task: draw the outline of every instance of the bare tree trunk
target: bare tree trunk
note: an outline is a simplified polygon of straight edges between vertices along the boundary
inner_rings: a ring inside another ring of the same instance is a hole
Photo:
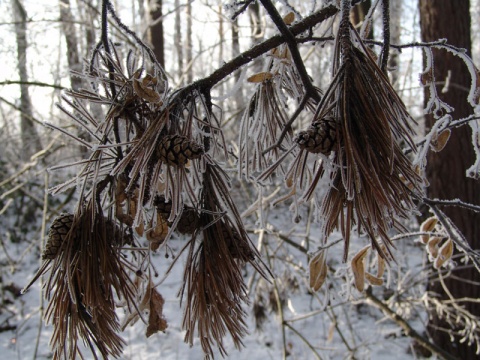
[[[75,71],[81,73],[82,67],[80,60],[78,45],[78,40],[74,23],[74,18],[72,14],[70,0],[59,0],[60,14],[60,18],[62,31],[65,37],[67,49],[67,59],[69,68],[71,71]],[[78,76],[74,76],[70,71],[70,80],[72,89],[77,91],[80,89],[82,81]]]
[[[238,24],[238,20],[236,19],[231,23],[232,45],[232,57],[238,56],[240,53],[239,30]],[[243,87],[240,87],[235,95],[235,101],[237,109],[241,109],[245,106],[243,94]],[[239,82],[240,76],[240,70],[237,70],[234,74],[235,83]]]
[[[186,60],[187,66],[186,70],[187,76],[187,83],[193,83],[193,71],[192,67],[193,63],[193,56],[192,25],[192,11],[191,2],[187,0],[186,11],[187,22],[186,27]]]
[[[444,199],[460,199],[469,203],[480,204],[480,182],[465,177],[466,170],[475,160],[471,142],[470,127],[464,126],[453,130],[445,149],[438,153],[430,152],[428,158],[427,176],[430,183],[428,190],[429,197]],[[471,51],[469,1],[439,0],[419,0],[422,41],[432,41],[447,37],[449,44]],[[471,79],[466,66],[460,59],[445,51],[433,49],[434,76],[438,83],[438,93],[443,101],[454,107],[453,118],[458,119],[469,115],[473,112],[466,100]],[[452,343],[448,332],[437,330],[443,327],[450,329],[452,325],[448,324],[435,313],[432,313],[429,325],[435,343],[445,350],[461,359],[473,359],[479,357],[475,354],[476,346],[468,346],[467,342],[460,343],[458,337]],[[443,209],[465,236],[474,250],[480,248],[480,214],[453,207],[447,207]],[[480,298],[480,286],[474,285],[478,278],[478,273],[472,268],[453,271],[456,279],[449,277],[445,282],[452,295],[457,298]],[[464,302],[463,306],[474,315],[480,316],[480,303]],[[447,297],[439,282],[429,283],[429,290],[437,293],[443,298]],[[446,78],[450,76],[450,85],[447,92],[442,92]],[[434,122],[433,116],[426,116],[426,127],[431,127]],[[424,101],[428,101],[428,93]]]
[[[180,83],[179,85],[183,85],[184,81],[183,80],[184,68],[183,70],[184,65],[183,64],[184,60],[182,38],[181,20],[180,7],[179,0],[175,0],[175,33],[174,37],[176,53],[177,53],[177,62],[178,76]]]
[[[392,44],[399,44],[401,41],[401,25],[402,9],[403,1],[392,1],[390,5],[390,36]],[[396,69],[399,65],[399,56],[398,51],[394,50],[390,52],[388,67],[396,70],[390,71],[392,85],[396,86],[398,81],[398,72]]]
[[[32,106],[27,83],[28,82],[27,61],[27,49],[28,45],[26,35],[27,27],[26,23],[27,19],[27,14],[21,0],[12,0],[12,5],[14,17],[16,39],[17,45],[17,58],[20,81],[20,89],[21,93],[20,98],[20,102],[21,116],[20,123],[22,146],[21,156],[23,160],[28,160],[30,156],[42,149],[42,145],[37,131],[34,124],[33,119]]]
[[[151,22],[149,32],[149,41],[153,48],[154,53],[157,59],[161,66],[165,68],[164,43],[164,34],[162,14],[162,0],[152,0],[150,3],[150,18]]]

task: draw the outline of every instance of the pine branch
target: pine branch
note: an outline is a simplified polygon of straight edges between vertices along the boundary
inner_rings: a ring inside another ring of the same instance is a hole
[[[295,37],[285,23],[275,7],[270,0],[260,0],[263,6],[269,15],[276,26],[283,36],[288,47],[291,53],[292,59],[295,64],[306,90],[306,93],[317,102],[321,101],[320,100],[320,96],[317,90],[312,83],[309,76],[307,72],[299,51]]]
[[[198,89],[203,93],[208,92],[212,87],[237,70],[265,53],[286,42],[284,35],[276,35],[244,52],[238,56],[223,65],[208,76],[193,83],[185,87],[177,92],[177,96],[182,94],[189,93],[194,89]],[[295,36],[300,34],[315,26],[338,13],[338,8],[332,5],[325,7],[289,28],[290,32]]]

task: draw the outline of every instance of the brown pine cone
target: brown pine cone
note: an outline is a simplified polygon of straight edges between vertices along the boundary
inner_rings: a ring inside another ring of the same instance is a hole
[[[255,258],[254,254],[251,248],[249,243],[248,238],[242,236],[234,229],[226,224],[222,223],[222,227],[223,237],[226,241],[227,246],[229,251],[233,258],[236,258],[245,261],[254,260]]]
[[[176,230],[182,234],[192,234],[197,227],[198,222],[199,218],[197,211],[193,208],[188,206],[184,206],[181,216],[177,224]],[[165,202],[165,198],[162,196],[157,196],[154,201],[154,205],[158,211],[166,222],[169,217],[171,212],[172,206],[171,202]],[[168,222],[168,226],[172,226],[173,222]]]
[[[74,215],[69,213],[63,213],[55,218],[49,230],[47,242],[44,250],[42,256],[42,260],[50,260],[55,259],[59,252],[59,250],[66,236],[70,230],[72,226]]]
[[[204,148],[200,145],[185,136],[179,135],[168,135],[163,138],[160,143],[158,149],[158,155],[162,161],[168,164],[177,166],[186,164],[188,160],[200,158],[204,153]]]
[[[295,139],[296,143],[303,149],[312,153],[321,153],[327,156],[331,152],[337,140],[336,137],[336,124],[334,119],[321,119],[312,123],[307,130],[300,131]]]

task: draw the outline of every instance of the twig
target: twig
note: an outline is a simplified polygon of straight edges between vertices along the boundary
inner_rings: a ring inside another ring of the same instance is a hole
[[[48,213],[48,199],[49,177],[49,173],[45,171],[44,180],[45,184],[44,191],[44,200],[42,213],[41,234],[40,249],[40,253],[42,253],[44,248],[45,238],[46,225]],[[42,294],[42,277],[41,280],[39,293],[40,295],[40,302],[39,325],[36,340],[34,352],[33,356],[33,360],[37,359],[37,357],[42,329],[43,324],[44,300]]]
[[[190,93],[194,89],[204,89],[208,90],[226,77],[263,54],[285,42],[285,39],[283,35],[276,35],[253,47],[226,63],[208,76],[193,83],[188,85],[176,93],[176,94],[181,96],[186,93]],[[333,5],[329,5],[309,16],[303,20],[293,25],[289,28],[290,32],[295,36],[300,34],[305,31],[322,22],[338,13],[337,7]]]
[[[447,232],[449,236],[454,242],[457,246],[472,261],[476,269],[480,272],[480,255],[472,249],[468,242],[462,234],[456,227],[447,215],[439,209],[437,205],[433,203],[428,199],[424,199],[424,203],[429,206],[432,211],[442,224]]]
[[[301,333],[288,323],[289,322],[284,321],[284,325],[286,326],[292,331],[310,348],[314,355],[316,359],[320,360],[322,359],[320,355],[312,345]]]
[[[283,353],[282,360],[286,360],[287,356],[287,349],[286,338],[285,325],[283,308],[278,288],[276,279],[274,277],[273,282],[273,287],[276,304],[277,306],[280,323],[282,326],[282,331]],[[271,261],[271,258],[268,249],[268,245],[265,246],[265,251],[268,263],[270,269],[273,269]]]
[[[238,16],[246,10],[249,5],[255,1],[256,0],[248,0],[244,2],[244,3],[239,9],[235,11],[231,17],[231,20],[235,20]]]
[[[446,200],[434,199],[422,198],[423,202],[428,205],[437,205],[452,206],[456,206],[464,208],[473,211],[477,213],[480,212],[480,205],[475,205],[463,202],[464,201],[458,200]]]
[[[415,330],[400,316],[391,309],[383,302],[373,295],[371,287],[368,287],[365,293],[367,301],[384,312],[387,316],[401,327],[404,331],[406,336],[408,336],[414,339],[422,346],[438,356],[443,359],[450,360],[459,360],[455,357],[429,341],[423,337]]]
[[[275,7],[270,0],[260,0],[260,1],[267,12],[276,26],[283,36],[288,47],[291,53],[292,59],[295,64],[306,90],[306,94],[317,102],[321,101],[320,100],[320,96],[318,91],[313,85],[310,79],[297,46],[297,42],[294,36],[285,23]]]
[[[42,82],[36,81],[28,81],[10,80],[7,80],[0,82],[0,85],[27,85],[43,87],[50,87],[55,89],[62,90],[67,89],[63,87],[64,86],[54,84],[50,84]]]
[[[276,148],[279,147],[286,135],[291,128],[291,126],[296,119],[303,110],[307,103],[309,99],[309,95],[307,93],[303,98],[301,102],[298,106],[296,110],[289,120],[285,125],[282,130],[282,132],[279,137],[276,143],[263,151],[263,155]]]

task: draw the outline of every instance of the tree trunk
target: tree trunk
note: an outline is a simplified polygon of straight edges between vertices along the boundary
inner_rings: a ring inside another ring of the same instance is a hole
[[[70,71],[74,71],[81,73],[82,71],[82,67],[80,60],[78,45],[78,40],[74,23],[74,19],[71,10],[70,0],[59,0],[61,28],[65,38],[67,50],[67,60]],[[80,89],[82,81],[78,76],[75,76],[70,72],[70,80],[72,89],[76,91]]]
[[[179,0],[175,0],[175,30],[174,35],[175,47],[177,55],[177,64],[179,83],[181,87],[184,83],[183,79],[184,75],[183,62],[184,62],[183,55],[182,32],[181,25],[182,27],[181,21],[181,17]]]
[[[150,17],[151,23],[149,31],[150,44],[152,45],[154,53],[158,61],[163,68],[165,68],[164,45],[164,35],[162,13],[162,0],[152,0],[150,6]]]
[[[474,163],[475,157],[472,149],[470,128],[466,125],[454,130],[446,146],[440,153],[430,152],[428,157],[427,176],[430,183],[428,194],[430,198],[449,199],[459,199],[469,203],[480,204],[480,182],[465,177],[466,169]],[[469,1],[441,0],[419,0],[422,41],[433,41],[447,37],[449,44],[471,51]],[[437,82],[438,93],[443,101],[454,107],[453,118],[458,119],[469,115],[473,112],[466,99],[471,80],[466,66],[459,58],[444,50],[433,49],[434,76]],[[460,359],[471,359],[478,358],[475,354],[476,346],[468,346],[467,342],[461,343],[457,337],[453,343],[448,333],[435,329],[452,327],[434,313],[432,313],[429,328],[436,344]],[[442,209],[452,220],[465,236],[474,250],[480,248],[480,214],[453,207],[447,207]],[[454,278],[448,278],[445,282],[452,295],[457,298],[467,297],[476,299],[480,298],[480,288],[469,281],[478,281],[478,273],[471,267],[467,269],[453,271]],[[462,302],[467,310],[476,316],[480,316],[480,303]],[[429,283],[429,290],[438,294],[443,298],[448,298],[439,282]],[[426,118],[426,127],[430,129],[435,119],[429,114]],[[449,76],[450,84],[445,93],[444,82]],[[426,91],[426,103],[429,96]]]
[[[186,15],[187,19],[186,30],[186,45],[185,43],[186,51],[186,62],[187,66],[186,70],[187,76],[187,83],[189,84],[193,82],[193,50],[192,31],[193,33],[192,24],[192,8],[191,3],[189,0],[186,5]]]
[[[14,17],[16,39],[17,45],[17,58],[20,81],[20,104],[21,114],[20,123],[22,146],[21,156],[23,160],[28,160],[34,154],[42,149],[42,145],[33,121],[32,108],[28,85],[27,58],[27,47],[28,45],[26,35],[27,27],[26,23],[27,19],[27,14],[21,0],[12,0],[12,5]]]

